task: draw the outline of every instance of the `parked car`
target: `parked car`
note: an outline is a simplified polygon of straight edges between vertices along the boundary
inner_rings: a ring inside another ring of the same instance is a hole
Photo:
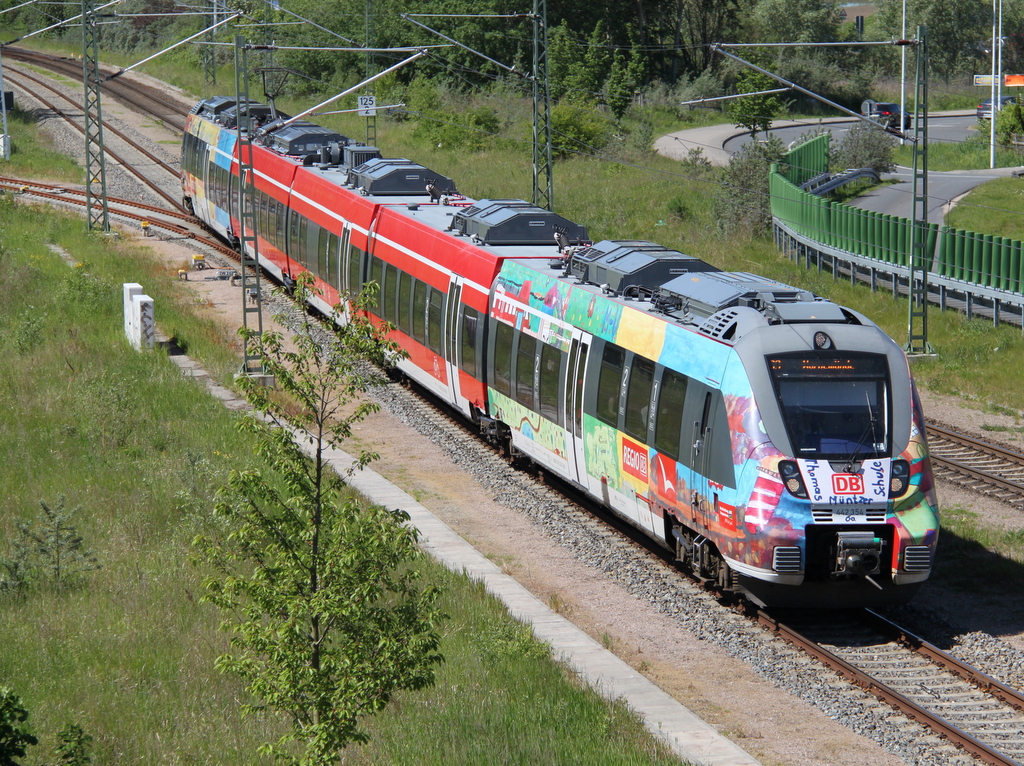
[[[900,129],[901,121],[903,130],[910,128],[912,120],[910,115],[901,115],[900,104],[888,102],[878,102],[868,99],[861,104],[861,114],[875,120],[888,128]]]
[[[991,119],[991,106],[992,98],[987,98],[978,105],[976,113],[978,119]],[[999,110],[1001,110],[1007,105],[1015,101],[1017,97],[1010,95],[1005,95],[999,98]]]

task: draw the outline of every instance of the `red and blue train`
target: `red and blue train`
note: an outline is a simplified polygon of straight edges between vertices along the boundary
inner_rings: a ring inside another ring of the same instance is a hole
[[[217,96],[197,104],[188,118],[183,142],[182,185],[185,204],[207,226],[230,241],[239,241],[239,149],[251,145],[252,197],[258,256],[264,268],[281,279],[309,270],[316,278],[315,306],[325,313],[372,281],[380,287],[374,320],[389,321],[408,357],[397,364],[401,372],[471,419],[507,450],[569,481],[666,547],[699,576],[767,605],[846,607],[906,602],[931,573],[940,524],[920,402],[904,352],[866,316],[790,286],[749,273],[725,272],[689,255],[646,241],[589,241],[584,227],[519,199],[470,200],[458,193],[452,180],[407,159],[384,159],[379,151],[312,123],[282,118],[265,106]],[[255,127],[239,142],[238,121]]]

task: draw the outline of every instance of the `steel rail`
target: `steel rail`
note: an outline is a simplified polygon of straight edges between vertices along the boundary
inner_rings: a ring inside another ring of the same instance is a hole
[[[1007,462],[1010,466],[1024,471],[1024,454],[934,425],[930,424],[925,427],[930,438],[952,443],[974,450],[981,456],[993,457]],[[1024,483],[971,465],[969,463],[937,454],[933,448],[930,452],[930,458],[937,467],[977,480],[1019,496],[1024,503]]]
[[[173,176],[178,177],[180,172],[174,167],[132,139],[123,132],[112,126],[105,119],[104,128],[109,131]],[[31,90],[18,80],[24,78],[50,91],[59,97],[79,108],[81,105],[44,80],[25,72],[8,70],[5,75],[8,80],[26,90]],[[39,100],[66,120],[77,126],[71,118],[56,106],[40,97],[38,93],[33,92],[32,97]],[[117,159],[115,153],[107,147],[106,151]],[[143,177],[136,173],[141,179]],[[176,206],[181,206],[175,202]]]
[[[758,610],[755,615],[756,621],[776,635],[797,647],[851,683],[859,687],[936,732],[990,766],[1020,766],[1019,762],[1001,753],[911,700],[797,631],[781,622],[763,610]]]
[[[959,678],[970,683],[1015,709],[1024,711],[1024,694],[1017,690],[980,671],[869,609],[866,612],[868,622],[881,631],[889,633],[895,640],[944,668]]]
[[[188,214],[156,207],[140,202],[113,197],[108,197],[108,204],[124,209],[111,210],[114,215],[141,223],[146,222],[155,227],[163,229],[177,236],[194,240],[235,261],[240,262],[238,252],[219,241],[215,236],[204,231],[196,231],[202,228],[200,223]],[[83,190],[71,189],[66,186],[46,184],[9,178],[0,177],[0,188],[16,193],[40,198],[75,207],[85,207],[85,195]],[[160,220],[161,216],[178,220],[189,225],[193,228],[168,221]],[[142,210],[145,214],[132,212],[133,208]]]

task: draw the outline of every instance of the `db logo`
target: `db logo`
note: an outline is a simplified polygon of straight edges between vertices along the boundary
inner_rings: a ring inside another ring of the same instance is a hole
[[[865,493],[863,475],[848,474],[833,474],[832,479],[833,492],[838,495],[860,495]]]

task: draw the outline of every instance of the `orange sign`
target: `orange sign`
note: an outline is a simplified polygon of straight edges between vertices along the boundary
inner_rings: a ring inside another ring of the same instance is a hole
[[[1017,87],[1024,86],[1024,75],[1013,75],[1007,74],[1005,77],[1005,81],[1004,85],[1008,87]]]

